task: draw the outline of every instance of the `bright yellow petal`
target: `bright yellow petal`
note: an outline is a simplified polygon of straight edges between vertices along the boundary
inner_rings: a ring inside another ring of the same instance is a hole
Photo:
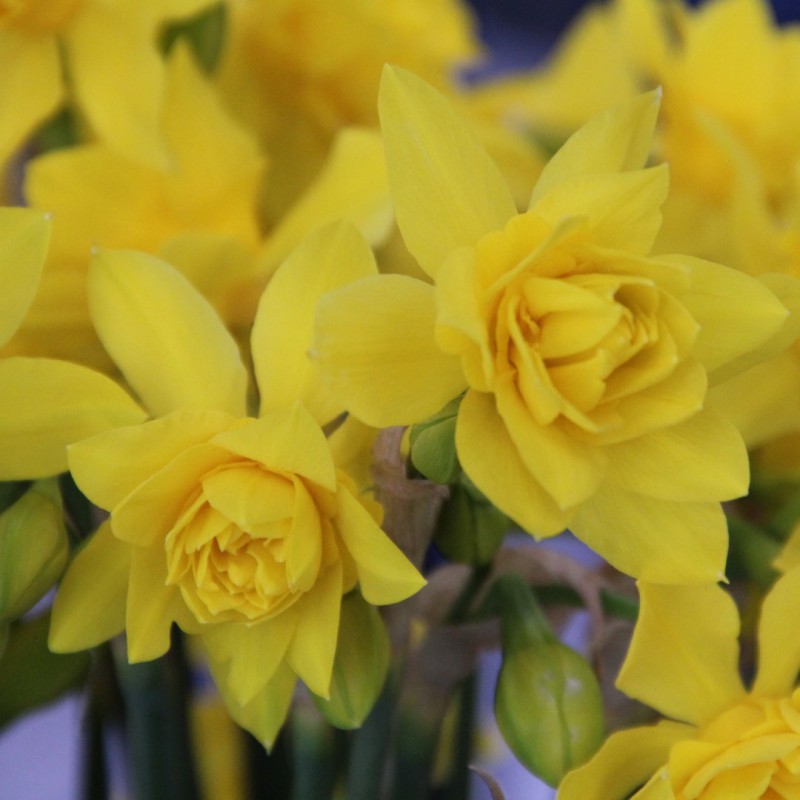
[[[379,97],[379,111],[385,144],[390,187],[396,209],[397,221],[408,248],[428,274],[435,276],[448,254],[460,246],[475,244],[483,234],[501,229],[516,212],[512,196],[502,176],[466,122],[440,93],[409,72],[394,67],[385,67]]]
[[[30,209],[16,208],[0,208],[0,274],[3,284],[3,290],[0,296],[0,347],[8,341],[19,326],[35,295],[45,257],[50,236],[50,221],[44,214]]]
[[[652,91],[627,100],[594,117],[570,137],[544,168],[533,192],[529,208],[533,208],[542,198],[562,184],[580,177],[637,170],[645,166],[652,144],[652,139],[661,100],[661,91]]]
[[[347,222],[336,222],[319,229],[305,240],[286,260],[272,278],[260,301],[251,336],[253,362],[260,393],[261,412],[274,408],[287,407],[300,400],[322,426],[343,412],[343,407],[331,397],[308,356],[313,334],[314,313],[319,299],[326,292],[347,285],[360,278],[377,274],[377,268],[370,248],[355,228]]]
[[[53,604],[48,647],[55,652],[69,652],[92,647],[119,634],[125,628],[125,611],[131,560],[131,547],[115,538],[111,531],[110,524],[106,521],[74,556],[62,580]]]
[[[668,175],[666,165],[619,174],[593,175],[571,179],[555,187],[530,207],[554,227],[566,217],[586,217],[593,243],[602,247],[625,249],[628,253],[645,255],[649,252],[661,226],[662,220],[660,210],[668,192]]]
[[[93,258],[89,274],[89,299],[92,318],[101,340],[131,385],[154,415],[163,415],[181,407],[226,410],[236,416],[244,416],[247,376],[235,342],[214,310],[179,273],[164,262],[150,255],[131,251],[101,251]]]
[[[534,477],[561,509],[569,509],[591,496],[604,479],[605,467],[605,458],[602,450],[574,439],[555,425],[539,425],[526,407],[513,378],[499,378],[495,391],[496,406],[521,459],[530,473]]]
[[[91,3],[86,5],[63,33],[63,43],[67,53],[72,83],[79,105],[100,138],[131,160],[166,165],[169,160],[159,129],[164,90],[165,72],[162,60],[157,51],[154,26],[129,3]]]
[[[210,664],[214,678],[229,712],[236,723],[254,735],[259,742],[268,750],[272,747],[285,720],[290,706],[297,677],[289,666],[282,665],[254,698],[244,705],[237,703],[227,683],[224,670],[212,660]]]
[[[60,361],[19,357],[0,360],[0,480],[14,480],[43,477],[65,471],[67,467],[67,445],[111,428],[142,422],[147,416],[119,385],[106,376],[79,365]]]
[[[3,124],[0,128],[0,164],[4,165],[12,154],[35,128],[57,109],[64,96],[61,61],[56,36],[47,34],[37,35],[24,31],[7,28],[0,33],[0,114]]]
[[[629,650],[616,682],[618,687],[629,696],[644,702],[670,717],[701,725],[745,694],[738,672],[739,649],[738,645],[739,617],[735,603],[729,595],[716,585],[696,586],[665,586],[639,581],[640,611]]]
[[[416,593],[427,583],[406,557],[381,529],[369,513],[344,486],[340,485],[337,494],[337,507],[336,526],[344,544],[355,562],[362,596],[371,604],[381,605],[399,602]]]
[[[335,489],[335,469],[332,455],[322,430],[307,410],[299,403],[288,408],[271,410],[257,420],[253,420],[218,435],[212,440],[213,444],[235,454],[265,465],[270,469],[299,475],[331,491]]]
[[[703,362],[715,383],[737,372],[747,363],[729,363],[758,347],[778,333],[787,320],[789,312],[766,284],[737,270],[697,258],[686,256],[670,256],[657,259],[669,263],[684,263],[692,268],[692,286],[680,300],[701,325],[693,354]]]
[[[140,425],[117,428],[71,445],[68,450],[69,469],[81,491],[99,507],[108,510],[115,508],[129,493],[163,467],[185,449],[207,441],[216,434],[230,426],[232,418],[221,412],[184,410]]]
[[[323,379],[332,392],[355,416],[376,427],[414,423],[431,416],[463,390],[465,383],[458,357],[445,354],[437,346],[435,340],[436,304],[434,288],[420,281],[400,275],[381,275],[364,279],[325,295],[318,305],[312,356],[319,366]]]
[[[558,795],[559,800],[622,800],[627,797],[667,763],[670,750],[674,744],[693,735],[696,731],[693,727],[669,721],[664,721],[654,726],[633,728],[611,734],[600,749],[589,762],[569,773],[559,786]]]
[[[758,671],[753,687],[753,693],[766,696],[782,696],[788,694],[795,685],[800,665],[800,643],[796,634],[796,623],[800,609],[800,568],[795,567],[776,582],[762,603],[758,628]]]
[[[288,651],[288,663],[310,690],[321,697],[328,698],[337,640],[342,596],[342,564],[336,561],[320,576],[312,591],[308,592],[296,605],[298,617],[297,626]]]
[[[264,276],[269,275],[309,233],[318,227],[336,220],[346,220],[352,223],[373,246],[383,241],[390,231],[394,218],[389,195],[382,138],[376,133],[366,129],[346,128],[338,134],[326,163],[316,180],[282,218],[266,240],[258,261],[258,271]]]
[[[711,500],[727,500],[746,495],[749,483],[749,465],[746,448],[738,431],[725,416],[713,409],[707,408],[690,417],[686,422],[621,443],[607,446],[604,451],[608,454],[607,480],[622,489],[668,500],[699,502]]]
[[[252,626],[236,623],[210,625],[202,634],[202,640],[212,660],[225,665],[227,693],[240,705],[245,705],[252,701],[258,693],[262,691],[281,666],[297,624],[297,614],[291,608],[277,616]]]
[[[538,538],[555,535],[566,528],[570,520],[570,514],[559,509],[553,500],[530,473],[495,406],[493,396],[469,390],[460,405],[456,429],[456,446],[460,462],[468,476],[490,501],[527,531]]]
[[[576,511],[570,527],[578,537],[620,571],[650,581],[669,584],[690,584],[715,582],[723,577],[728,541],[726,520],[719,503],[683,502],[666,501],[629,492],[607,484]]]

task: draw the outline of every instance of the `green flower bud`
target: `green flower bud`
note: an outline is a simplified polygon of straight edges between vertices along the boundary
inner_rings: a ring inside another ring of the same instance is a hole
[[[433,417],[412,427],[409,434],[411,460],[415,468],[429,480],[442,484],[449,484],[457,477],[460,471],[455,445],[455,428],[460,398],[449,403]]]
[[[503,637],[503,662],[498,679],[495,696],[495,713],[498,727],[513,753],[530,771],[552,786],[556,786],[567,772],[588,759],[603,741],[604,719],[600,689],[594,672],[584,658],[555,638],[527,585],[515,576],[506,576],[495,583],[501,608]]]
[[[50,588],[60,576],[68,560],[68,540],[64,525],[60,498],[55,481],[51,479],[35,483],[32,488],[0,515],[0,622],[12,620],[19,617],[34,605]]]
[[[377,608],[367,603],[358,592],[351,592],[343,598],[341,612],[338,640],[330,689],[330,696],[327,700],[313,695],[315,705],[330,724],[342,729],[352,729],[360,727],[372,709],[382,689],[387,674],[390,652],[388,636]]]
[[[477,566],[488,564],[501,544],[510,526],[509,518],[497,509],[468,482],[465,475],[461,480],[450,488],[450,496],[443,506],[438,519],[434,541],[444,556],[450,560]]]

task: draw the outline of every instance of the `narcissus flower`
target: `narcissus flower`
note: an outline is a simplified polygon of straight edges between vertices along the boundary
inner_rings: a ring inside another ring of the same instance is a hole
[[[119,428],[75,444],[69,451],[70,468],[78,486],[111,517],[73,561],[55,601],[50,646],[58,651],[86,648],[125,629],[131,662],[157,658],[168,649],[171,623],[200,638],[233,717],[269,744],[281,725],[298,675],[316,695],[329,696],[342,596],[358,584],[363,597],[372,604],[396,603],[417,591],[425,581],[378,526],[379,506],[358,494],[353,480],[338,467],[320,426],[339,414],[304,363],[317,293],[376,269],[369,248],[362,244],[359,257],[342,269],[331,270],[328,252],[338,251],[337,239],[359,241],[356,231],[343,224],[323,229],[285,263],[262,298],[253,331],[252,351],[260,394],[260,417],[246,417],[246,373],[234,341],[211,308],[176,271],[152,256],[125,251],[99,253],[90,270],[90,306],[99,335],[134,390],[156,418],[144,424]]]
[[[440,94],[410,73],[387,67],[381,89],[380,110],[392,196],[404,241],[434,284],[402,276],[369,277],[329,294],[320,302],[313,353],[330,388],[354,414],[375,427],[421,422],[463,392],[456,428],[456,448],[464,471],[488,498],[532,534],[548,537],[568,527],[621,570],[659,582],[714,582],[723,572],[727,536],[719,501],[746,493],[748,479],[746,453],[737,430],[705,402],[708,382],[722,378],[781,329],[789,313],[765,284],[721,265],[685,256],[649,256],[668,185],[666,166],[645,168],[658,108],[658,94],[643,95],[596,118],[574,135],[544,169],[525,213],[518,214],[501,175],[463,122]]]
[[[110,3],[99,0],[11,0],[0,7],[0,118],[4,119],[0,139],[0,163],[4,162],[34,128],[54,112],[70,93],[96,133],[122,153],[138,155],[144,153],[147,160],[163,163],[168,158],[157,128],[165,78],[157,41],[159,26],[168,20],[186,17],[209,5],[212,0],[120,0]]]
[[[691,587],[640,585],[641,610],[631,647],[616,684],[622,691],[656,708],[671,719],[614,733],[588,763],[567,776],[560,786],[558,800],[715,800],[725,798],[800,798],[800,688],[796,688],[800,657],[795,621],[800,610],[800,570],[794,569],[775,584],[763,603],[758,628],[758,669],[751,689],[747,692],[739,675],[737,638],[740,620],[733,599],[717,586]]]

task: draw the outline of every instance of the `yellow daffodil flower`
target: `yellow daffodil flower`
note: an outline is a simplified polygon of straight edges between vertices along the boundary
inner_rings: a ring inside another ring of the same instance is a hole
[[[800,798],[800,688],[796,688],[800,656],[795,620],[800,609],[800,570],[795,569],[779,579],[763,602],[758,629],[758,668],[751,689],[746,692],[738,671],[738,645],[739,619],[734,600],[718,586],[675,587],[640,584],[641,611],[629,652],[616,684],[623,692],[656,708],[670,719],[654,724],[613,733],[589,762],[568,775],[559,787],[558,800],[730,800],[734,798]]]
[[[536,536],[551,536],[568,527],[620,570],[658,582],[709,582],[721,577],[726,549],[726,524],[718,501],[746,493],[748,480],[747,458],[739,433],[720,413],[705,405],[707,384],[741,365],[741,358],[776,335],[789,313],[765,285],[734,270],[688,256],[648,256],[660,223],[659,209],[667,193],[667,167],[645,168],[658,108],[657,94],[645,95],[602,115],[577,132],[545,167],[526,212],[519,215],[498,171],[461,119],[438,92],[407,72],[387,67],[379,102],[391,190],[403,239],[435,285],[403,276],[375,276],[333,292],[320,302],[313,354],[327,383],[352,413],[375,427],[423,421],[463,392],[456,428],[456,449],[465,472],[493,503]]]
[[[155,418],[144,424],[122,427],[75,444],[69,451],[70,470],[82,491],[111,517],[72,562],[55,601],[49,646],[56,651],[83,649],[125,630],[130,661],[154,659],[168,650],[171,623],[200,638],[233,718],[269,745],[283,722],[297,676],[322,698],[329,694],[342,596],[357,584],[370,604],[396,603],[417,591],[425,581],[375,522],[380,507],[359,495],[351,478],[337,466],[321,426],[340,414],[306,363],[313,307],[320,293],[376,270],[371,252],[353,228],[338,223],[321,230],[285,262],[262,297],[253,330],[252,351],[260,398],[260,417],[246,417],[246,373],[235,342],[207,302],[177,272],[153,256],[126,251],[103,251],[94,258],[89,278],[91,312],[100,337],[134,391]],[[339,262],[340,252],[359,254],[345,265]]]
[[[126,155],[163,163],[168,159],[158,131],[164,74],[156,37],[163,22],[190,16],[209,4],[212,0],[101,0],[10,0],[0,8],[0,118],[4,121],[0,135],[0,163],[4,162],[23,141],[43,121],[71,94],[97,136]]]

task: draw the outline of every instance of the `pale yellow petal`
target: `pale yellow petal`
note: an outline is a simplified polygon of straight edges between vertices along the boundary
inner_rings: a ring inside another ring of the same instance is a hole
[[[148,416],[119,385],[106,376],[79,365],[55,360],[17,357],[0,360],[0,480],[13,480],[43,477],[65,471],[67,467],[67,445],[109,429],[141,422]]]
[[[646,703],[669,717],[701,725],[743,696],[744,691],[738,670],[739,615],[733,599],[718,586],[666,586],[639,581],[640,611],[629,650],[617,680],[617,686],[629,696]]]
[[[297,614],[291,608],[275,617],[251,626],[237,623],[226,623],[208,626],[202,633],[202,640],[212,660],[224,664],[227,692],[237,704],[244,706],[253,700],[258,693],[262,691],[281,666],[297,623]]]
[[[544,196],[563,183],[580,177],[642,169],[645,164],[650,150],[661,98],[661,91],[652,91],[624,101],[594,117],[570,137],[544,168],[533,192],[529,208],[533,208]]]
[[[374,258],[368,244],[353,226],[345,222],[335,222],[318,230],[307,238],[286,260],[272,278],[261,298],[252,331],[252,357],[259,390],[261,411],[288,406],[301,400],[320,424],[325,425],[344,410],[341,404],[334,399],[323,384],[308,355],[312,341],[315,309],[319,300],[326,292],[347,285],[360,278],[378,273]]]
[[[706,408],[678,425],[658,431],[621,443],[607,446],[608,463],[605,475],[609,482],[623,489],[667,500],[698,502],[713,500],[727,500],[746,495],[749,483],[749,463],[746,449],[737,428],[721,413],[711,408]]]
[[[740,370],[741,364],[731,362],[760,346],[778,332],[786,322],[789,312],[772,291],[762,282],[739,271],[719,264],[688,256],[664,256],[657,259],[666,263],[687,264],[692,268],[692,284],[690,289],[679,299],[701,325],[694,353],[703,363],[716,383]]]
[[[297,626],[288,651],[288,663],[310,690],[321,697],[328,698],[336,646],[342,595],[342,569],[340,561],[336,561],[320,576],[312,591],[306,593],[296,605],[298,618]]]
[[[230,426],[232,418],[222,412],[183,410],[159,419],[134,426],[116,428],[81,441],[68,448],[69,469],[81,491],[98,506],[107,510],[115,508],[127,495],[187,448],[207,441],[216,434]]]
[[[0,164],[5,165],[8,159],[34,129],[58,108],[64,97],[62,69],[57,40],[53,34],[31,34],[25,31],[6,28],[0,32],[0,117],[3,121],[0,131]]]
[[[61,582],[53,604],[48,647],[55,652],[70,652],[95,646],[119,634],[125,628],[125,612],[132,548],[114,537],[109,523],[105,522],[74,556]]]
[[[181,407],[205,408],[227,411],[237,416],[244,416],[247,376],[235,342],[214,310],[178,272],[161,260],[144,253],[108,250],[98,252],[93,258],[89,274],[89,299],[92,318],[101,340],[131,385],[154,415],[163,415]]]
[[[436,304],[434,288],[420,281],[401,275],[382,275],[364,279],[325,295],[318,304],[312,357],[319,366],[323,379],[332,392],[355,416],[376,427],[414,423],[430,417],[465,388],[465,382],[458,357],[443,353],[435,343]]]
[[[724,514],[718,503],[666,501],[626,491],[606,484],[576,511],[570,527],[578,537],[620,571],[650,581],[669,584],[686,584],[709,583],[722,579],[728,545],[727,526]]]
[[[552,225],[556,225],[566,217],[586,217],[593,244],[603,247],[624,249],[629,253],[645,255],[649,252],[661,226],[662,219],[660,209],[668,192],[668,175],[666,165],[619,174],[592,175],[574,178],[556,186],[532,205],[531,209]]]
[[[379,97],[379,109],[386,150],[389,182],[396,209],[397,221],[407,246],[426,272],[434,277],[449,253],[461,246],[475,244],[481,236],[493,230],[500,230],[516,212],[513,198],[502,176],[466,122],[440,93],[409,72],[394,67],[385,67]]]
[[[161,166],[168,164],[168,157],[159,129],[164,90],[165,70],[157,50],[154,25],[129,3],[88,3],[63,33],[63,43],[67,54],[73,88],[82,111],[100,137],[114,149],[134,161],[147,162]]]
[[[389,233],[394,219],[389,193],[382,139],[376,132],[358,128],[346,128],[338,134],[326,163],[318,177],[281,219],[266,240],[258,259],[258,272],[264,276],[269,275],[309,233],[321,225],[337,220],[346,220],[353,224],[372,245],[383,242]]]
[[[44,214],[30,209],[18,208],[0,208],[0,276],[4,287],[0,296],[0,347],[9,340],[21,323],[35,295],[45,257],[50,236],[50,221]]]
[[[424,586],[426,581],[406,557],[381,529],[372,517],[345,486],[340,485],[337,494],[337,505],[336,526],[345,546],[355,561],[361,593],[368,602],[375,605],[381,605],[399,602],[414,594]]]
[[[460,462],[468,476],[490,501],[527,531],[538,538],[555,535],[566,528],[570,520],[570,514],[559,509],[555,502],[530,473],[495,406],[493,396],[469,390],[460,405],[456,429],[456,446]]]
[[[668,760],[670,750],[674,744],[693,735],[696,731],[693,727],[670,721],[665,721],[650,727],[638,727],[613,733],[589,762],[569,773],[559,786],[558,800],[623,800],[653,776]]]
[[[284,551],[287,584],[292,591],[303,592],[312,591],[319,577],[323,556],[323,526],[320,517],[320,510],[317,506],[314,498],[299,479],[295,479],[294,505],[292,510],[291,529],[286,540]]]
[[[296,474],[332,491],[335,487],[335,470],[332,454],[321,429],[307,410],[300,404],[295,404],[287,408],[270,410],[257,420],[253,420],[218,435],[212,440],[213,444],[235,454],[265,465],[272,470]]]
[[[796,634],[796,622],[800,613],[800,568],[794,567],[776,582],[762,603],[758,628],[758,669],[753,688],[755,694],[767,696],[782,696],[789,693],[795,685],[800,665],[800,641]]]

